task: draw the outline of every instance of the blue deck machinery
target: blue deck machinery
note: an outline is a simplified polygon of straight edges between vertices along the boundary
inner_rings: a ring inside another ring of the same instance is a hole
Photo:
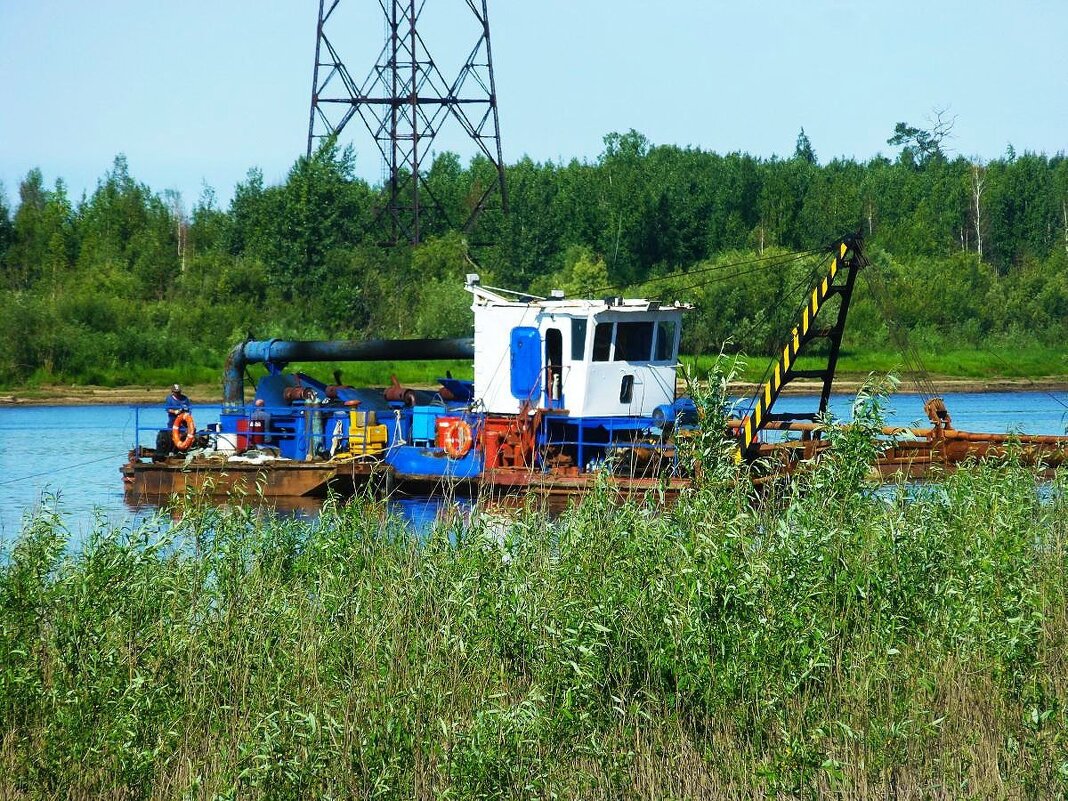
[[[352,454],[376,454],[385,449],[384,458],[395,470],[433,476],[471,477],[479,472],[481,464],[472,450],[458,459],[428,458],[428,447],[436,442],[436,421],[441,416],[460,417],[472,398],[472,383],[445,377],[442,390],[437,393],[394,387],[394,392],[343,385],[337,373],[332,385],[305,373],[284,371],[290,363],[328,362],[444,360],[472,360],[475,346],[471,338],[454,339],[301,341],[276,339],[238,343],[229,353],[224,370],[223,403],[219,433],[240,439],[241,451],[253,436],[261,443],[276,447],[282,459],[312,461],[337,455],[339,447]],[[255,384],[255,398],[269,414],[269,431],[263,434],[249,432],[253,406],[244,402],[247,366],[262,362],[269,372]]]

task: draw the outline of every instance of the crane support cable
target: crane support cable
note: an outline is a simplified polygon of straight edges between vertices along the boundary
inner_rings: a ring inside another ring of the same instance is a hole
[[[1023,378],[1033,387],[1035,391],[1042,392],[1064,408],[1068,409],[1068,404],[1048,390],[1043,389],[1038,383],[1026,376]],[[1012,366],[1008,363],[997,353],[987,348],[980,348],[986,353],[992,356],[1005,367],[1011,370]]]
[[[907,330],[898,318],[891,294],[884,278],[875,271],[867,271],[866,280],[885,320],[890,338],[902,357],[905,369],[909,372],[918,392],[925,403],[940,394],[934,384],[919,352],[909,338]]]
[[[589,294],[596,296],[609,291],[621,291],[638,286],[646,286],[676,279],[686,279],[696,276],[760,264],[765,264],[764,269],[788,263],[821,252],[820,250],[808,250],[783,253],[721,264],[716,264],[694,270],[680,270],[667,274],[627,283],[609,285],[592,290]],[[694,286],[703,286],[702,282]]]
[[[764,264],[745,270],[740,270],[721,276],[713,276],[702,281],[697,281],[691,284],[674,287],[679,292],[689,292],[693,289],[702,289],[713,284],[720,284],[730,281],[735,281],[758,272],[764,272],[774,267],[784,267],[793,262],[798,262],[807,256],[803,253],[783,258],[783,261]]]
[[[10,484],[19,483],[41,477],[53,475],[57,473],[97,464],[101,462],[118,459],[126,454],[110,454],[92,460],[71,464],[67,464],[42,471],[22,475],[0,481],[0,486],[5,486]]]

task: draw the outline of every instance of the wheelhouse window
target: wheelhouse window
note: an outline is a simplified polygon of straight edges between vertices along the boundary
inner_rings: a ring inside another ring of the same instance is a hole
[[[598,323],[595,328],[592,357],[592,361],[609,361],[610,359],[613,328],[613,323],[608,322],[606,323]]]
[[[677,329],[677,325],[675,321],[660,321],[657,325],[657,331],[654,360],[660,362],[673,360],[674,352],[674,346]]]
[[[582,361],[585,356],[585,347],[587,328],[587,321],[585,318],[579,319],[573,318],[571,321],[571,357],[572,361]]]
[[[640,362],[650,360],[653,342],[654,324],[651,320],[647,322],[617,322],[614,361],[622,361]]]

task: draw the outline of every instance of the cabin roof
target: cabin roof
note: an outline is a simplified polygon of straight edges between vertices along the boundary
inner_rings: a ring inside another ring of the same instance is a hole
[[[638,299],[620,299],[595,300],[589,299],[534,299],[528,302],[517,301],[497,302],[486,302],[480,305],[529,309],[536,308],[552,313],[579,314],[584,316],[601,311],[626,312],[668,311],[683,311],[692,307],[682,303],[666,304],[656,300]]]
[[[477,274],[468,275],[466,287],[472,294],[476,306],[522,309],[536,308],[545,312],[586,316],[601,312],[618,312],[627,313],[669,311],[686,311],[693,308],[691,304],[674,301],[668,304],[656,299],[612,297],[591,299],[556,297],[544,298],[483,286],[479,282]]]

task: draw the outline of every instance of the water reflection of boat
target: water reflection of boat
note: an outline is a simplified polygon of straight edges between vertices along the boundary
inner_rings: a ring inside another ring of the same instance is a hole
[[[277,516],[281,518],[311,520],[317,519],[323,508],[324,498],[293,496],[280,496],[268,498],[240,494],[230,498],[220,498],[214,495],[209,496],[215,506],[225,508],[228,504],[261,514]],[[165,514],[175,521],[180,520],[184,514],[183,502],[175,502],[171,496],[157,495],[135,499],[127,492],[125,499],[125,508],[133,517],[141,519],[156,514]]]
[[[379,501],[384,523],[386,516],[405,523],[411,532],[419,537],[427,537],[438,525],[454,532],[478,529],[494,543],[503,544],[517,517],[530,512],[553,519],[566,509],[570,501],[560,496],[538,498],[511,496],[477,498],[437,494],[413,495],[398,492]],[[255,496],[220,498],[213,496],[206,499],[223,512],[229,507],[241,510],[242,514],[292,520],[317,521],[323,513],[326,498],[281,496],[270,498]],[[190,506],[196,507],[199,500],[194,493],[183,502],[163,495],[135,502],[126,497],[125,508],[135,518],[144,520],[161,513],[177,524],[184,518]],[[361,513],[368,513],[374,506],[360,505]]]

